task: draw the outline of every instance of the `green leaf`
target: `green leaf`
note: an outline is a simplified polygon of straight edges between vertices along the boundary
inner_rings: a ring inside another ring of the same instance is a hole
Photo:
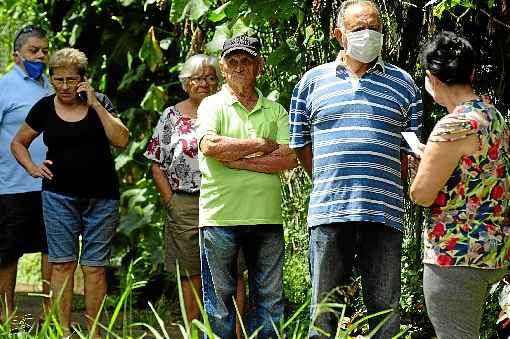
[[[173,40],[172,38],[166,38],[160,41],[160,45],[161,49],[166,50],[169,48]]]
[[[135,3],[136,3],[137,0],[119,0],[120,4],[125,7],[127,7]]]
[[[121,218],[117,232],[123,233],[124,235],[128,236],[134,231],[141,228],[146,225],[146,221],[143,215],[143,210],[139,206],[135,206],[128,210],[127,215],[121,216]]]
[[[168,98],[166,92],[163,87],[152,84],[149,88],[144,97],[141,103],[141,106],[144,110],[162,112],[166,104]]]
[[[132,160],[132,157],[127,154],[123,153],[122,153],[115,158],[115,168],[117,171],[127,164],[129,162]]]
[[[128,70],[131,70],[132,68],[133,56],[129,50],[127,53],[127,60]]]
[[[172,5],[170,11],[170,16],[169,18],[171,23],[177,23],[183,20],[187,17],[194,21],[198,20],[201,17],[209,10],[210,6],[209,0],[173,0]]]
[[[254,30],[247,26],[242,19],[243,18],[239,18],[234,24],[231,30],[231,36],[234,37],[242,35],[250,35],[254,34]]]
[[[80,35],[82,30],[82,25],[76,24],[73,27],[70,39],[69,40],[69,45],[71,46],[75,46],[77,39]]]
[[[143,76],[146,69],[146,68],[145,64],[141,64],[135,69],[137,70],[130,70],[126,73],[124,75],[117,89],[122,90],[126,89],[134,82],[141,80]]]
[[[222,20],[223,19],[227,16],[225,12],[225,8],[230,5],[230,1],[229,1],[217,8],[209,14],[208,19],[213,22],[217,22]]]
[[[217,26],[214,34],[213,37],[210,42],[206,44],[206,53],[211,54],[215,54],[219,51],[220,51],[222,47],[225,40],[231,37],[231,33],[227,23],[224,23],[224,24]]]
[[[441,18],[443,13],[447,8],[447,5],[446,0],[444,0],[439,3],[440,4],[434,5],[434,11],[433,9],[434,16]]]
[[[277,90],[273,90],[268,94],[266,98],[269,100],[276,102],[278,101],[280,94],[281,93]]]
[[[139,58],[147,64],[153,73],[162,62],[162,52],[158,42],[155,36],[154,26],[151,26],[148,32],[140,49],[139,54]]]
[[[276,16],[280,19],[284,20],[295,14],[295,12],[299,10],[294,4],[294,0],[248,0],[247,2],[249,6],[252,10],[252,12],[266,20],[272,17]]]
[[[269,55],[267,59],[267,63],[271,65],[277,65],[279,64],[289,56],[290,52],[290,50],[287,44],[288,43],[283,43]]]

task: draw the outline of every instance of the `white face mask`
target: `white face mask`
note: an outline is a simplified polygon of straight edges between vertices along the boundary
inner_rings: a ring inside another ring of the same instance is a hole
[[[368,29],[359,31],[347,33],[347,49],[346,54],[359,61],[364,63],[368,63],[372,61],[379,56],[382,48],[383,40],[383,34],[379,32]]]
[[[429,94],[432,98],[435,98],[435,91],[432,86],[432,84],[429,77],[427,75],[425,78],[425,89]]]

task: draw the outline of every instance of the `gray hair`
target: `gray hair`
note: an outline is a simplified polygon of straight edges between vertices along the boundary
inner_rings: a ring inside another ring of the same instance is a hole
[[[363,4],[368,5],[374,9],[375,10],[380,22],[380,12],[379,8],[375,2],[371,0],[347,0],[343,2],[342,3],[339,10],[336,23],[336,25],[343,33],[345,30],[344,20],[345,18],[345,14],[348,8],[353,5],[359,4]]]
[[[16,35],[14,39],[13,48],[14,46],[14,51],[19,51],[26,43],[29,38],[34,37],[41,39],[47,39],[47,35],[45,31],[40,27],[36,25],[29,25],[22,28]]]
[[[210,56],[203,54],[197,54],[188,58],[184,63],[182,67],[181,71],[179,75],[179,79],[184,90],[187,91],[188,84],[189,82],[189,78],[198,70],[205,67],[212,67],[215,71],[217,77],[219,82],[221,79],[221,73],[219,67],[217,58],[214,56]]]
[[[54,53],[51,57],[49,61],[49,72],[52,76],[55,68],[60,67],[65,67],[72,66],[77,68],[79,73],[81,76],[85,75],[86,70],[88,65],[88,60],[85,54],[78,49],[70,48],[63,48]]]

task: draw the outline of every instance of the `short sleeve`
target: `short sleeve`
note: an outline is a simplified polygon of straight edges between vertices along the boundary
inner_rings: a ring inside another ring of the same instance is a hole
[[[220,105],[216,104],[211,100],[214,96],[203,99],[197,110],[197,119],[196,123],[197,127],[197,140],[199,147],[202,139],[205,135],[212,134],[218,134],[220,130],[221,116],[222,109]]]
[[[278,144],[287,145],[289,142],[289,123],[288,114],[284,107],[279,104],[278,103],[279,113],[278,112],[277,128],[278,128],[276,141]]]
[[[433,142],[456,141],[477,133],[482,127],[487,125],[487,124],[480,115],[472,111],[471,112],[453,113],[442,118],[435,126],[429,138],[429,141]]]
[[[105,95],[101,93],[97,92],[96,91],[96,96],[99,101],[104,108],[112,115],[116,117],[117,117],[118,114],[115,108],[109,98]]]
[[[49,104],[51,100],[48,98],[53,98],[53,96],[48,97],[44,97],[34,104],[30,110],[26,118],[25,117],[25,121],[34,131],[41,133],[46,129],[46,124],[48,113],[50,110]]]
[[[152,136],[148,143],[144,156],[148,159],[156,162],[163,166],[165,165],[167,158],[167,152],[164,146],[166,136],[171,136],[174,129],[174,125],[170,119],[171,107],[169,107],[162,113],[158,122],[155,128]]]
[[[289,129],[289,148],[300,148],[305,146],[311,142],[310,125],[309,117],[311,116],[307,106],[307,99],[309,92],[309,88],[306,84],[305,77],[299,82],[297,83],[293,91],[291,101],[288,121]]]

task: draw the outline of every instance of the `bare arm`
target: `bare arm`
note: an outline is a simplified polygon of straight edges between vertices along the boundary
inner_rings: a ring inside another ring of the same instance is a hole
[[[119,118],[115,117],[107,111],[105,107],[96,99],[95,91],[88,82],[81,82],[77,89],[77,92],[85,91],[87,94],[87,105],[96,111],[105,131],[105,133],[111,145],[119,148],[123,148],[129,143],[129,131]]]
[[[306,146],[299,148],[295,149],[298,158],[301,164],[311,179],[312,176],[312,161],[313,157],[312,150],[312,146],[311,144],[307,144]]]
[[[40,165],[36,165],[32,160],[28,149],[33,140],[40,134],[34,130],[27,124],[23,123],[11,143],[11,152],[21,166],[34,178],[43,177],[48,179],[52,179],[53,175],[46,165],[50,165],[52,164],[51,160],[46,160]]]
[[[256,157],[240,159],[232,162],[224,162],[225,166],[232,168],[264,173],[276,173],[284,170],[293,168],[297,166],[297,160],[294,151],[289,148],[288,145],[279,145],[278,149],[269,154]]]
[[[156,187],[160,194],[160,195],[163,202],[167,207],[173,194],[171,187],[169,183],[166,175],[160,167],[160,166],[157,162],[153,161],[151,167],[153,177]]]
[[[416,176],[412,183],[410,190],[410,197],[416,204],[428,207],[433,203],[439,192],[444,186],[458,164],[462,156],[475,153],[478,148],[478,141],[476,135],[472,135],[456,141],[434,142],[427,143],[423,156],[420,162]]]
[[[200,149],[204,155],[220,161],[234,161],[259,152],[262,154],[269,154],[278,148],[278,144],[268,139],[259,138],[247,139],[240,139],[223,136],[212,134],[206,134],[200,141]]]

